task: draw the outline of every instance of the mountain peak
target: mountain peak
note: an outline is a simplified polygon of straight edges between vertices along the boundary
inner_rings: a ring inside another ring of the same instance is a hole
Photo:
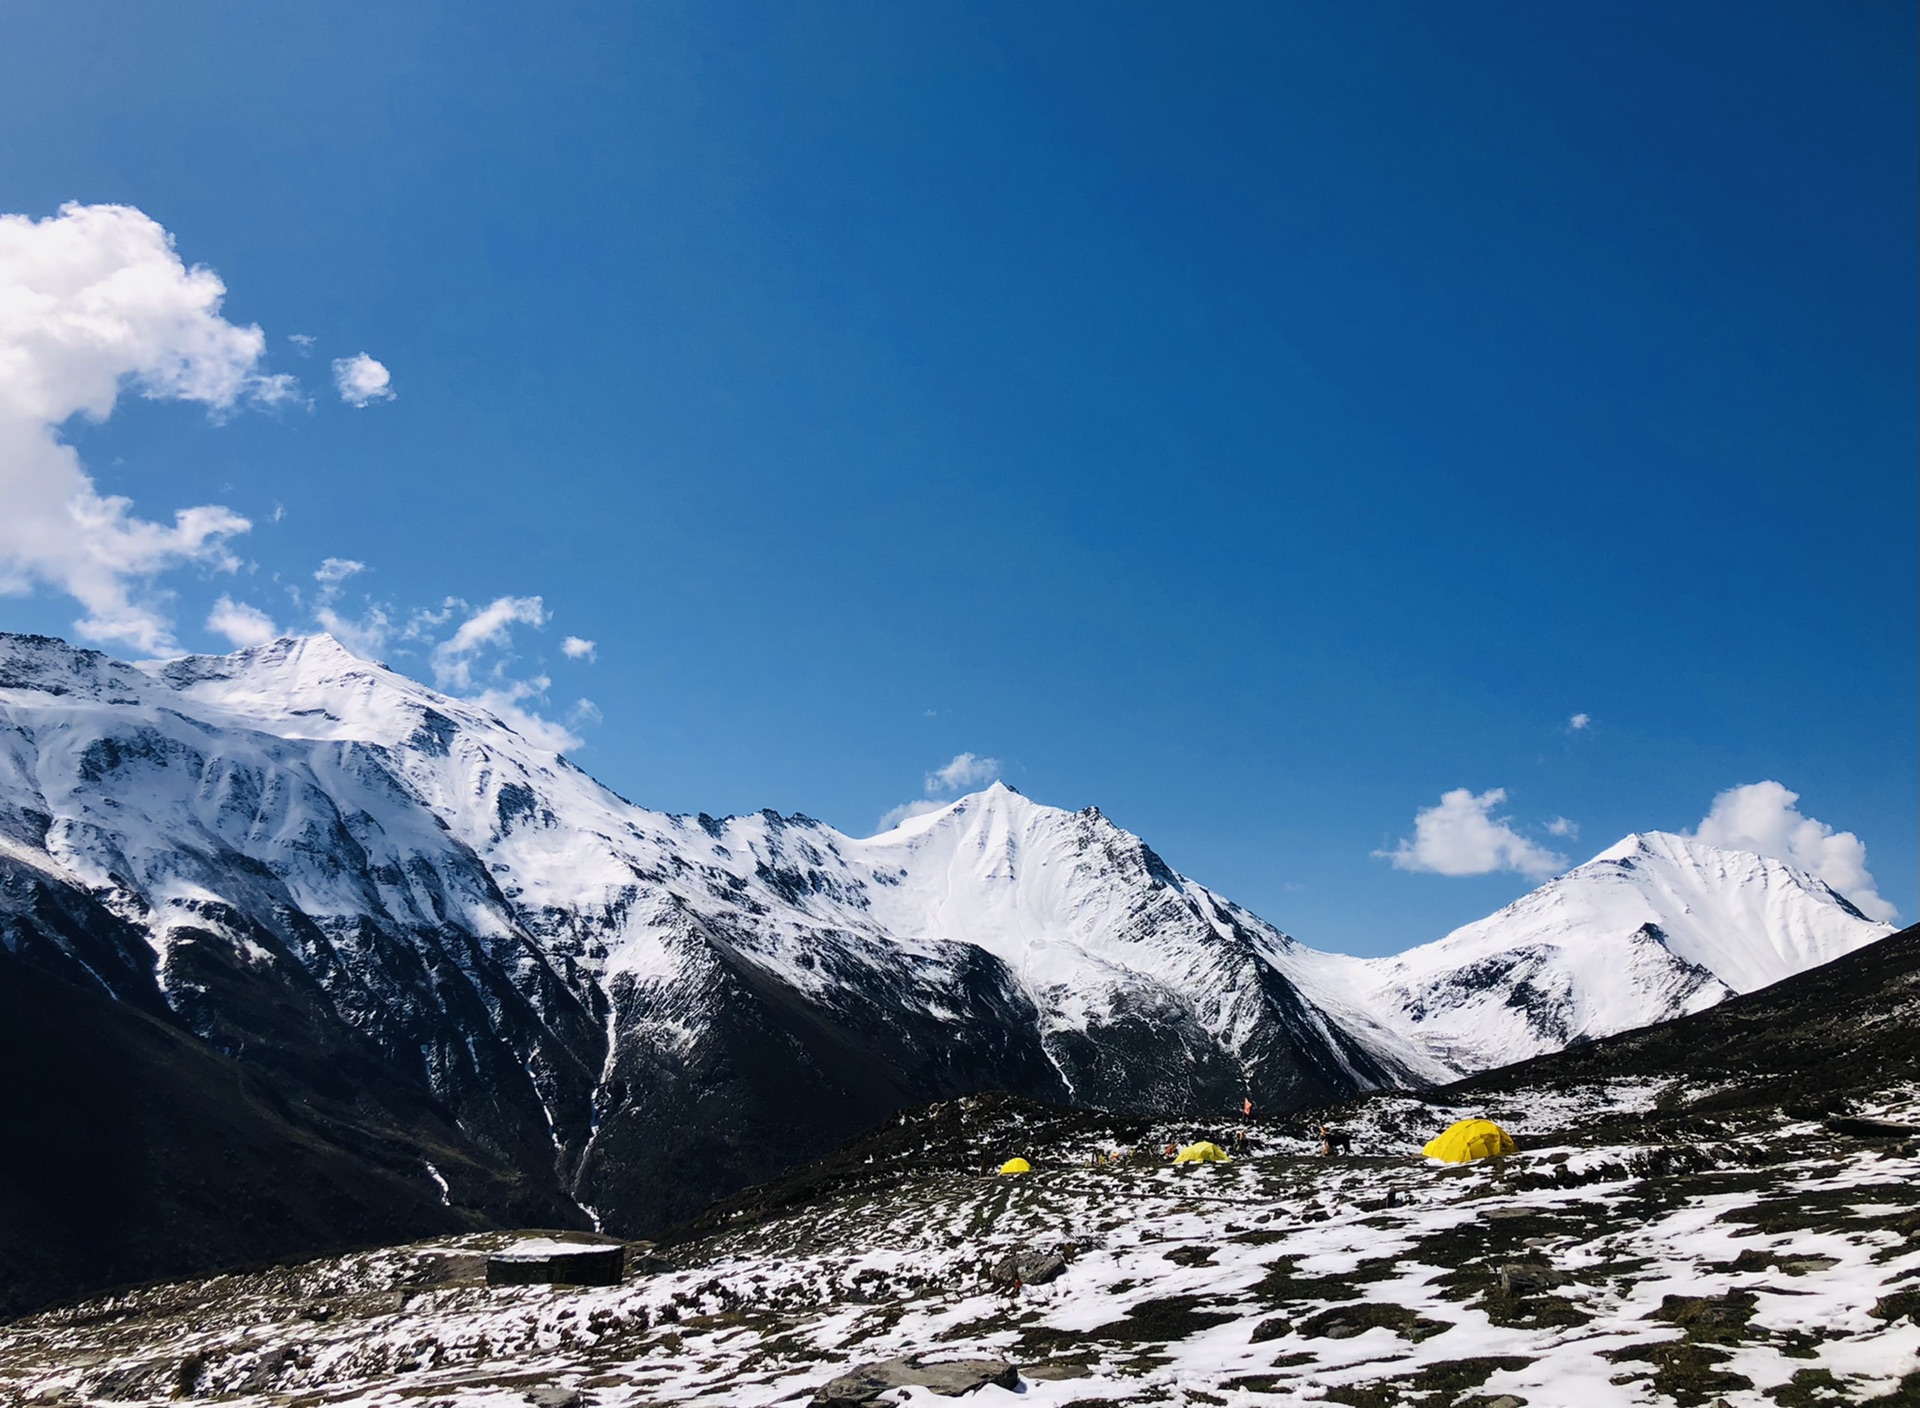
[[[1857,915],[1859,911],[1825,880],[1791,861],[1753,851],[1724,847],[1684,833],[1654,831],[1631,834],[1588,861],[1587,866],[1609,865],[1619,869],[1630,869],[1637,865],[1655,865],[1760,887],[1793,888],[1835,900]]]
[[[959,800],[976,810],[985,810],[1015,815],[1022,815],[1038,810],[1056,810],[1034,801],[997,778],[985,787]]]
[[[1440,1058],[1461,1071],[1526,1058],[1582,1037],[1595,1037],[1698,1010],[1732,993],[1749,992],[1835,959],[1892,931],[1869,921],[1824,882],[1787,862],[1669,832],[1649,831],[1628,836],[1492,915],[1433,942],[1368,964],[1381,980],[1380,998],[1401,1008],[1401,1023]]]
[[[345,738],[394,743],[410,738],[419,726],[422,712],[442,703],[453,709],[454,702],[379,663],[362,658],[329,632],[290,635],[223,655],[192,655],[143,667],[148,673],[180,694],[227,715],[287,736]]]
[[[235,653],[239,655],[270,652],[283,656],[296,656],[345,662],[369,663],[327,630],[301,635],[286,635],[266,644]]]
[[[1609,861],[1628,861],[1638,858],[1653,858],[1671,862],[1692,864],[1713,863],[1729,855],[1747,855],[1751,853],[1731,851],[1682,833],[1653,830],[1631,833],[1593,857],[1587,864]]]

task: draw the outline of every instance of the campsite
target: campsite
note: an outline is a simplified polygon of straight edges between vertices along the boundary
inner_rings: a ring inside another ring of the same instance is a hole
[[[564,1],[0,0],[0,1408],[1920,1408],[1920,260],[1920,0],[568,0]]]
[[[1422,1095],[1386,1094],[1299,1115],[1194,1121],[1107,1116],[1000,1096],[970,1096],[903,1113],[823,1160],[727,1200],[657,1244],[633,1247],[619,1286],[488,1286],[480,1268],[519,1239],[495,1232],[135,1291],[0,1327],[0,1390],[26,1401],[154,1399],[181,1389],[240,1405],[446,1403],[494,1408],[938,1401],[964,1383],[967,1403],[1040,1405],[1341,1403],[1354,1408],[1490,1408],[1599,1402],[1911,1403],[1920,1348],[1919,1054],[1907,1036],[1920,1002],[1920,931],[1910,931],[1841,963],[1721,1009]],[[1452,1164],[1422,1152],[1435,1135],[1472,1120],[1491,1120],[1517,1150]],[[1175,1164],[1159,1151],[1218,1141],[1246,1127],[1246,1155]],[[1351,1129],[1355,1153],[1321,1156],[1319,1125]]]

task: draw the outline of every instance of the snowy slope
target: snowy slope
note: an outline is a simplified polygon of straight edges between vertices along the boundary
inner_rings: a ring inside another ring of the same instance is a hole
[[[900,1105],[988,1087],[1112,1108],[1283,1108],[1432,1079],[1702,1006],[1884,934],[1808,878],[1772,863],[1662,837],[1637,838],[1476,926],[1382,964],[1318,953],[1182,875],[1098,812],[1049,809],[998,785],[870,839],[853,839],[805,816],[679,817],[635,807],[487,713],[352,655],[326,635],[136,668],[47,638],[0,636],[0,861],[105,905],[145,937],[151,953],[100,957],[67,933],[40,933],[32,952],[124,997],[162,1002],[211,1045],[246,1060],[290,1069],[292,1052],[373,1043],[396,1072],[423,1083],[480,1145],[617,1230],[640,1232],[834,1143]]]
[[[429,1087],[480,1142],[519,1168],[537,1167],[607,1225],[638,1228],[696,1208],[715,1191],[822,1149],[900,1104],[985,1087],[1121,1107],[1289,1105],[1431,1076],[1433,1064],[1334,994],[1310,995],[1319,960],[1268,925],[1180,876],[1098,812],[1063,813],[997,787],[880,837],[857,841],[805,817],[677,818],[634,807],[484,713],[355,657],[325,636],[136,668],[44,638],[0,637],[0,837],[41,882],[93,896],[144,934],[153,953],[104,973],[56,934],[42,944],[121,997],[151,987],[205,1041],[252,1061],[364,1038]]]
[[[1633,835],[1505,908],[1428,945],[1364,965],[1365,1003],[1371,1010],[1458,1074],[1482,1070],[1704,1009],[1735,993],[1750,992],[1834,959],[1893,931],[1866,918],[1824,883],[1784,862],[1714,847],[1688,837],[1655,832]]]

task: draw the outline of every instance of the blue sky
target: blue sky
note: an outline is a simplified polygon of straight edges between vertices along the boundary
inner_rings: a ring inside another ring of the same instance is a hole
[[[502,598],[500,644],[466,655],[463,679],[578,735],[577,761],[636,802],[677,811],[799,810],[864,834],[889,810],[997,774],[1042,802],[1100,806],[1186,871],[1317,945],[1376,953],[1440,935],[1635,829],[1695,829],[1721,791],[1770,779],[1799,795],[1739,793],[1756,837],[1838,853],[1805,819],[1858,836],[1880,893],[1909,922],[1920,912],[1916,729],[1915,15],[1911,6],[1266,4],[1176,7],[1057,4],[157,6],[62,0],[0,10],[0,211],[48,222],[67,201],[135,206],[226,285],[225,320],[265,334],[231,409],[128,389],[106,419],[54,426],[94,487],[148,521],[211,504],[248,520],[199,552],[130,560],[116,581],[181,650],[231,648],[206,622],[222,596],[293,630],[332,610],[400,669],[434,680],[434,644]],[[77,635],[72,581],[12,564],[0,526],[0,628]],[[344,404],[331,366],[365,352],[390,373],[392,398]],[[327,558],[364,569],[319,583]]]

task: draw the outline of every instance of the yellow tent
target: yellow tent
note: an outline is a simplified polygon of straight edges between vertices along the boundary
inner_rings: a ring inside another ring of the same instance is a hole
[[[1031,1172],[1031,1166],[1028,1161],[1020,1157],[1015,1157],[1005,1162],[998,1170],[999,1174],[1004,1175],[1022,1174]]]
[[[1483,1119],[1470,1119],[1457,1122],[1423,1147],[1427,1156],[1451,1163],[1464,1163],[1482,1158],[1513,1153],[1518,1149],[1514,1140],[1496,1124]]]
[[[1180,1149],[1173,1160],[1175,1164],[1215,1163],[1232,1161],[1230,1155],[1218,1145],[1209,1141],[1201,1141],[1186,1146]]]

